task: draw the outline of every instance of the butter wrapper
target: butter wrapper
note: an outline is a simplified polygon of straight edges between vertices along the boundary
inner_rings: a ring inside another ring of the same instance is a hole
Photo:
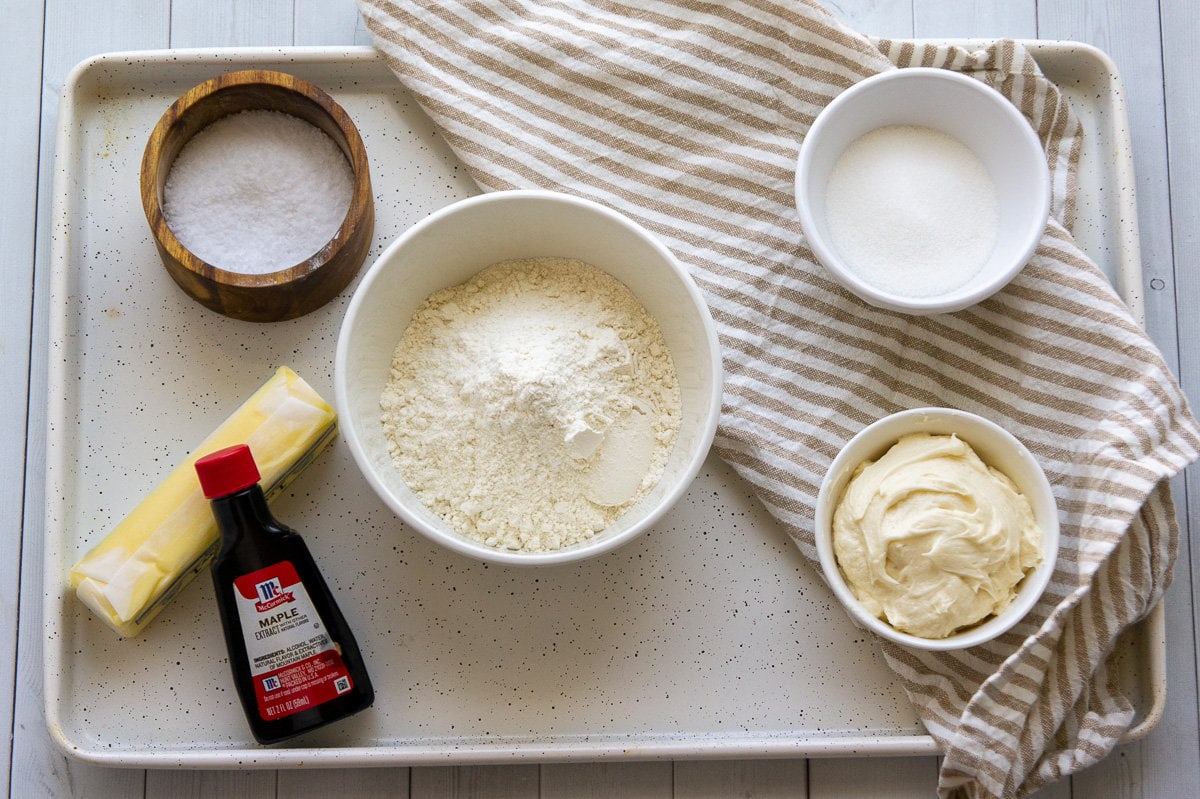
[[[219,548],[220,539],[217,524],[194,471],[194,460],[215,450],[241,443],[249,444],[261,472],[263,489],[269,499],[288,485],[336,435],[336,411],[290,368],[282,367],[236,410],[71,569],[69,581],[78,598],[98,617],[124,637],[136,636],[195,576],[209,567]]]

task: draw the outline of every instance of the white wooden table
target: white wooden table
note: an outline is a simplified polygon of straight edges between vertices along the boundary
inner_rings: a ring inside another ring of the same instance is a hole
[[[351,0],[104,0],[0,0],[0,153],[0,370],[0,486],[0,651],[0,712],[11,720],[11,757],[0,760],[0,780],[12,797],[105,796],[316,797],[320,796],[683,797],[932,797],[938,764],[934,757],[713,762],[588,763],[299,771],[152,771],[99,768],[68,759],[52,747],[45,729],[41,693],[41,576],[50,192],[58,94],[71,67],[88,56],[107,51],[211,46],[371,44]],[[1147,327],[1194,402],[1200,395],[1200,238],[1200,93],[1191,46],[1200,35],[1200,6],[1191,0],[1005,0],[988,3],[957,0],[838,0],[827,4],[857,30],[884,36],[946,38],[1003,36],[1084,41],[1103,49],[1117,62],[1127,90],[1137,175]],[[1174,584],[1166,597],[1168,698],[1165,716],[1147,738],[1118,749],[1104,763],[1039,793],[1038,797],[1187,797],[1200,795],[1200,746],[1197,657],[1200,595],[1200,537],[1200,472],[1192,469],[1176,482],[1176,499],[1184,532]]]

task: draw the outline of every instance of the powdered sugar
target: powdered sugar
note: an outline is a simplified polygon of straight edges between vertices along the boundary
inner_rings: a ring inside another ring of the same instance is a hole
[[[987,262],[996,242],[999,213],[995,188],[984,164],[969,148],[949,135],[926,127],[898,125],[876,129],[853,142],[836,162],[826,190],[826,213],[832,241],[850,268],[864,280],[884,290],[909,297],[922,297],[953,291],[967,284]]]
[[[201,259],[224,270],[248,274],[264,274],[292,267],[314,255],[335,235],[348,210],[353,190],[353,173],[342,151],[323,131],[301,119],[278,111],[250,110],[223,117],[199,132],[183,147],[172,166],[164,186],[163,213],[170,228],[183,245]]]
[[[459,531],[497,547],[533,551],[556,549],[586,539],[610,523],[658,482],[680,426],[680,392],[674,366],[659,328],[628,289],[606,273],[578,260],[538,258],[500,263],[485,269],[465,284],[435,293],[418,309],[395,351],[391,378],[381,398],[382,418],[393,459],[412,489],[430,509]]]

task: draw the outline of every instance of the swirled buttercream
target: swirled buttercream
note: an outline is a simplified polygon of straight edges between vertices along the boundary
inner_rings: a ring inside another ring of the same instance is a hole
[[[833,514],[833,544],[838,563],[853,593],[868,611],[905,633],[932,639],[943,638],[1002,611],[1012,600],[1024,575],[1041,561],[1041,536],[1029,502],[1005,475],[984,463],[967,443],[951,435],[914,434],[903,437],[878,460],[858,465]]]

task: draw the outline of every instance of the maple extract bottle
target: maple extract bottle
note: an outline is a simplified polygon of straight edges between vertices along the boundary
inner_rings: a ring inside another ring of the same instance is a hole
[[[221,545],[212,573],[234,681],[254,737],[261,744],[277,743],[370,707],[375,696],[356,641],[300,535],[273,518],[259,483],[260,474],[249,447],[243,444],[216,451],[197,460],[195,467],[204,494],[209,500],[220,529]]]

